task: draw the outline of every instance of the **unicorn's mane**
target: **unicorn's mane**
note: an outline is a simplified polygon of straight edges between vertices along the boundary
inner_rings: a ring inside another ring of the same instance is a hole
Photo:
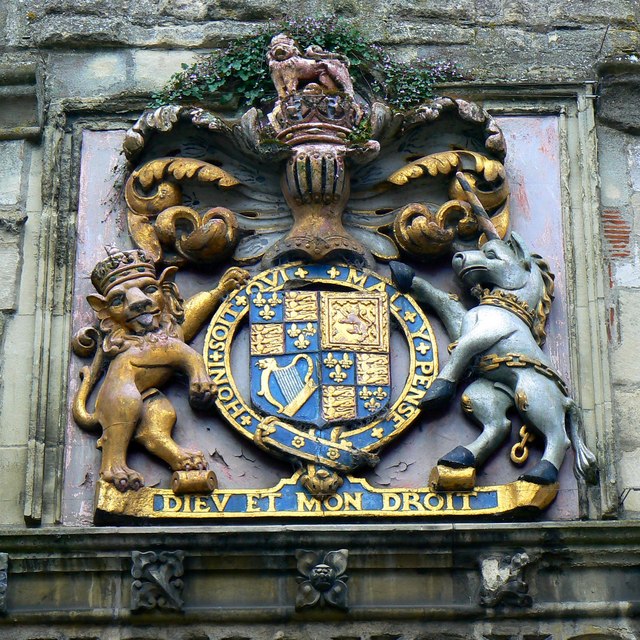
[[[535,317],[532,332],[539,346],[543,345],[546,339],[546,324],[554,296],[554,275],[551,271],[547,262],[539,254],[531,254],[532,259],[538,268],[543,282],[543,290],[541,299],[535,310]]]

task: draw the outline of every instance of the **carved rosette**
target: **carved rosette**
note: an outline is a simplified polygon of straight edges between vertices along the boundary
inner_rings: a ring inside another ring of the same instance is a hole
[[[297,568],[301,575],[297,578],[299,584],[296,599],[296,609],[303,610],[308,608],[329,606],[346,611],[348,607],[347,602],[348,588],[346,583],[348,576],[344,574],[347,568],[348,549],[341,549],[324,554],[306,550],[296,550]]]

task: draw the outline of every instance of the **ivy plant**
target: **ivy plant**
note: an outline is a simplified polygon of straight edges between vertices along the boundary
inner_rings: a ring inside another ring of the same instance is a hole
[[[303,52],[308,46],[317,45],[326,50],[343,54],[349,59],[351,74],[357,90],[373,99],[381,99],[399,111],[417,106],[432,96],[434,84],[442,81],[463,79],[462,75],[453,62],[435,63],[419,59],[406,64],[393,60],[382,47],[369,41],[356,27],[344,19],[329,16],[320,18],[292,19],[270,24],[257,35],[232,41],[224,50],[202,56],[192,65],[182,65],[182,71],[174,74],[166,86],[152,97],[152,107],[167,104],[202,104],[233,108],[237,107],[264,106],[276,99],[266,60],[266,53],[272,36],[284,32],[294,38]]]

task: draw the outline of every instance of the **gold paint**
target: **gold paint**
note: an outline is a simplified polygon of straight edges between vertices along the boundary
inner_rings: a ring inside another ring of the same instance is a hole
[[[342,383],[349,375],[343,371],[350,369],[353,365],[353,360],[345,353],[341,360],[337,360],[331,351],[323,361],[326,367],[331,370],[329,376],[332,380],[338,384]]]
[[[521,465],[525,463],[529,455],[529,448],[527,444],[535,439],[533,434],[529,432],[526,425],[522,425],[519,434],[522,439],[511,448],[510,457],[514,464]]]
[[[388,299],[387,294],[372,292],[365,295],[352,293],[332,292],[323,291],[320,296],[321,304],[321,347],[327,350],[356,350],[360,352],[388,352],[389,346]]]
[[[461,406],[464,412],[468,414],[472,414],[473,412],[473,408],[471,400],[469,396],[465,394],[463,394],[461,398]]]
[[[474,488],[476,472],[473,467],[467,467],[456,469],[442,465],[436,465],[431,471],[429,479],[429,484],[434,490],[455,491],[470,490]]]
[[[317,296],[316,292],[297,291],[289,291],[285,293],[285,305],[284,320],[293,322],[310,321],[316,321],[318,316],[317,305]]]
[[[404,319],[408,322],[414,322],[417,314],[408,310],[406,310],[404,314]]]
[[[518,390],[515,394],[515,402],[518,409],[522,412],[527,412],[529,407],[528,398],[526,392],[523,390]]]
[[[494,370],[501,366],[505,366],[512,368],[533,367],[537,372],[554,381],[564,395],[569,396],[569,391],[567,386],[557,372],[537,359],[531,358],[522,354],[509,353],[504,356],[499,356],[496,354],[489,354],[482,357],[476,366],[479,373],[482,373]]]
[[[487,239],[480,232],[478,222],[468,202],[467,196],[456,177],[452,177],[449,189],[449,199],[434,214],[425,203],[413,202],[400,209],[394,221],[393,232],[397,244],[408,253],[422,258],[439,256],[449,251],[455,238],[469,239],[478,236],[479,246]],[[504,238],[508,229],[510,217],[508,202],[509,191],[502,163],[475,152],[460,150],[431,154],[408,164],[386,179],[391,183],[401,187],[413,180],[426,176],[453,175],[461,169],[473,190],[474,194],[489,213],[490,218],[500,237]]]
[[[386,355],[372,354],[358,354],[356,372],[357,384],[362,385],[390,385],[390,380],[389,360]]]
[[[305,439],[299,436],[295,436],[292,441],[292,445],[297,448],[301,448],[305,446]]]
[[[420,352],[423,356],[424,355],[429,351],[431,350],[431,345],[426,343],[427,342],[421,342],[416,348],[416,350]]]
[[[306,327],[300,328],[295,322],[287,331],[287,335],[292,338],[296,338],[294,342],[295,347],[302,350],[308,348],[311,342],[306,338],[314,336],[317,332],[316,328],[312,323],[307,323]]]
[[[535,319],[535,312],[529,306],[527,302],[520,299],[514,294],[500,290],[491,291],[488,289],[483,289],[480,294],[480,305],[494,306],[505,309],[518,316],[532,331]]]
[[[190,158],[160,158],[147,163],[132,173],[125,186],[125,197],[128,207],[128,223],[131,236],[135,244],[151,256],[156,262],[161,260],[178,265],[191,261],[198,263],[218,262],[228,256],[238,242],[238,229],[235,213],[223,207],[215,207],[202,214],[182,204],[182,190],[178,183],[185,179],[192,179],[204,184],[214,184],[221,188],[231,188],[240,184],[239,180],[221,168],[203,161]],[[176,253],[176,257],[169,259],[165,254],[167,248]],[[192,230],[186,235],[183,230],[186,224]]]
[[[172,476],[171,485],[173,492],[177,495],[203,493],[212,493],[218,486],[217,479],[213,471],[207,470],[198,470],[194,471],[175,471]]]
[[[72,405],[73,418],[81,428],[94,432],[102,428],[98,446],[102,451],[100,478],[117,486],[119,490],[138,489],[144,482],[142,476],[126,464],[128,447],[132,439],[165,462],[175,471],[207,467],[203,452],[181,448],[171,436],[176,419],[175,411],[170,401],[158,390],[178,371],[186,373],[189,379],[189,395],[192,405],[207,407],[214,402],[217,387],[210,379],[201,356],[185,343],[195,336],[203,322],[229,293],[246,283],[249,273],[233,267],[226,272],[215,289],[197,294],[184,303],[173,280],[176,268],[171,266],[156,277],[154,265],[140,250],[112,253],[94,268],[91,280],[99,293],[86,297],[100,320],[100,329],[87,328],[80,331],[72,343],[77,354],[85,356],[95,350],[94,363],[81,369],[81,383]],[[101,379],[93,414],[87,410],[87,399]],[[82,340],[88,329],[94,336],[91,350]]]
[[[374,413],[380,409],[382,405],[373,398],[370,399],[364,403],[364,407],[371,413]]]
[[[252,324],[250,340],[251,346],[251,355],[279,355],[284,354],[284,328],[282,324]]]
[[[322,386],[322,409],[323,417],[328,420],[344,420],[356,418],[356,404],[355,387],[351,386],[345,386],[341,387],[335,386]]]
[[[366,480],[348,475],[352,488],[348,493],[334,495],[338,488],[333,483],[343,481],[339,475],[310,464],[304,471],[298,471],[290,478],[281,480],[274,488],[254,490],[232,489],[216,489],[212,494],[203,496],[177,496],[169,489],[143,488],[135,492],[119,492],[112,484],[99,480],[96,489],[96,509],[100,512],[144,518],[185,518],[214,520],[230,518],[237,519],[273,518],[338,517],[424,517],[437,518],[491,516],[508,514],[523,508],[545,509],[555,498],[560,484],[542,485],[519,480],[504,485],[477,487],[470,491],[458,490],[434,492],[431,487],[383,489],[371,486]],[[290,510],[276,510],[276,501],[282,497],[284,488],[302,483],[312,496],[302,490],[295,493],[295,506]],[[472,509],[471,498],[487,492],[496,492],[497,506],[484,509]],[[360,492],[380,496],[381,510],[363,508]],[[239,512],[226,511],[233,496],[244,497],[251,511]],[[314,496],[312,489],[333,497],[329,503]],[[305,484],[304,475],[310,468],[313,486]],[[153,509],[154,498],[159,498],[163,508],[160,512]],[[259,507],[258,500],[267,501],[264,507]]]
[[[308,464],[300,478],[301,483],[317,500],[321,500],[335,494],[343,484],[343,478],[336,473],[328,469],[311,464]],[[315,507],[312,502],[312,507]]]
[[[262,370],[261,377],[261,385],[257,395],[265,398],[270,404],[276,408],[277,412],[290,417],[294,416],[297,412],[311,396],[318,386],[313,379],[314,362],[310,356],[306,354],[300,354],[295,356],[290,364],[280,367],[275,358],[265,358],[258,361],[257,366]],[[307,364],[307,369],[304,380],[298,378],[300,384],[295,397],[291,398],[286,405],[283,405],[275,399],[271,392],[269,384],[271,375],[276,374],[276,379],[281,372],[289,371],[294,372],[297,376],[296,364],[303,359]]]
[[[248,311],[248,306],[239,312],[231,329],[227,330],[223,320],[233,307],[232,299],[227,299],[210,323],[205,340],[205,355],[209,359],[208,346],[224,354],[223,363],[209,363],[211,375],[224,381],[230,392],[230,397],[222,393],[225,389],[221,386],[216,404],[220,412],[234,427],[237,431],[257,444],[263,449],[271,451],[274,445],[269,443],[268,433],[262,431],[266,426],[276,422],[283,428],[297,435],[307,436],[306,432],[298,431],[294,426],[280,421],[274,417],[265,418],[258,414],[247,404],[239,393],[231,371],[230,355],[232,343]],[[419,413],[416,404],[424,396],[425,390],[438,373],[438,359],[437,346],[428,319],[417,305],[415,309],[424,328],[418,336],[432,345],[434,362],[429,363],[417,362],[414,341],[415,334],[410,330],[399,309],[392,309],[393,316],[404,336],[409,350],[408,366],[410,371],[416,371],[416,376],[408,377],[396,400],[385,415],[393,424],[393,428],[382,432],[376,441],[364,446],[360,451],[373,452],[384,446],[406,430]],[[284,265],[259,273],[246,287],[247,292],[282,290],[289,279],[285,270],[293,265]],[[354,274],[344,285],[364,293],[370,291],[365,284],[369,275],[373,275],[384,284],[391,285],[389,281],[365,269],[361,276],[350,268],[348,274]],[[238,407],[257,421],[260,425],[255,435],[245,429],[236,418]],[[343,432],[343,438],[348,439],[376,428],[382,418],[372,422]],[[328,274],[308,280],[315,285],[332,285],[334,281]],[[289,453],[310,461],[318,461],[314,455],[305,456],[305,452],[296,450]],[[411,394],[413,404],[408,404],[403,400]],[[421,388],[415,388],[414,380],[419,380]],[[221,329],[224,329],[224,337],[217,337]],[[327,459],[320,462],[327,465],[333,462]],[[296,272],[303,268],[298,266]],[[395,297],[401,296],[396,292]]]

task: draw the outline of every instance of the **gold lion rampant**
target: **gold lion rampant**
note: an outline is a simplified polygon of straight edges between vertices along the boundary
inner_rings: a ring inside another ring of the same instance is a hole
[[[189,402],[195,408],[209,408],[215,399],[216,387],[209,377],[201,356],[185,342],[191,340],[204,322],[228,293],[245,284],[250,275],[245,271],[237,268],[228,269],[215,289],[197,294],[184,303],[173,280],[177,267],[169,267],[157,276],[154,264],[142,250],[114,252],[94,268],[91,279],[99,295],[88,295],[87,300],[98,316],[100,327],[85,327],[74,336],[73,349],[78,356],[87,357],[96,352],[92,365],[83,367],[80,373],[81,383],[72,405],[74,419],[83,430],[94,432],[103,429],[97,445],[102,451],[100,477],[122,491],[143,487],[143,476],[126,465],[127,449],[132,438],[167,463],[174,471],[206,469],[207,464],[203,452],[180,447],[171,436],[176,419],[176,412],[167,397],[158,390],[177,371],[185,374],[189,381]],[[88,412],[87,401],[102,375],[107,361],[106,374],[97,394],[94,413]]]

